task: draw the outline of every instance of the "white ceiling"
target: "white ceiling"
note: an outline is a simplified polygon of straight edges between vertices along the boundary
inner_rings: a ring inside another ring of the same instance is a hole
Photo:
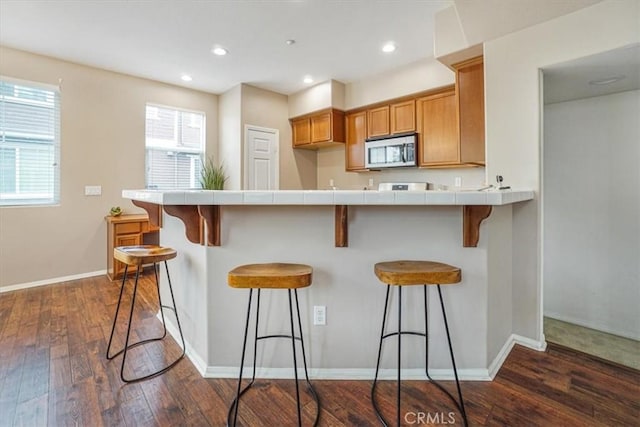
[[[453,5],[451,0],[341,1],[311,0],[298,1],[156,0],[30,1],[0,0],[0,44],[19,49],[106,69],[215,93],[221,93],[242,82],[286,94],[295,92],[307,86],[302,81],[304,75],[311,74],[316,82],[334,79],[345,83],[392,69],[433,55],[433,17],[436,10]],[[392,40],[399,46],[393,54],[381,53],[382,43]],[[224,58],[209,53],[214,44],[220,44],[230,51]],[[179,79],[184,72],[193,75],[193,81],[187,84]],[[285,44],[286,39],[295,39],[296,43],[290,46]]]
[[[454,5],[467,42],[478,43],[588,6],[600,0],[281,0],[0,0],[0,44],[6,46],[97,67],[214,93],[222,93],[242,82],[286,94],[296,92],[310,85],[302,82],[303,76],[311,75],[317,83],[332,79],[347,83],[394,69],[433,56],[434,16],[436,11]],[[599,62],[558,65],[545,70],[549,100],[584,96],[568,94],[582,87],[580,81],[594,78],[579,73],[614,70],[614,66],[628,67],[630,59],[637,58],[637,52],[603,57]],[[387,41],[394,41],[399,48],[392,54],[381,53],[381,45]],[[216,43],[230,50],[226,57],[218,57],[209,52]],[[193,81],[186,83],[179,78],[185,73],[192,75]],[[287,46],[286,39],[295,39],[297,43]],[[620,73],[632,76],[634,72],[621,69]],[[632,77],[621,84],[631,84]],[[612,89],[591,87],[590,90]]]
[[[550,66],[543,69],[544,79],[544,102],[547,104],[610,94],[620,92],[640,89],[640,44],[609,51]],[[605,79],[617,76],[626,76],[622,80],[606,85],[591,85],[590,81]]]

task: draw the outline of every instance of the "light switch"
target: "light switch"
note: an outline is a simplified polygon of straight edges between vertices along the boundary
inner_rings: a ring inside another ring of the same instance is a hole
[[[85,195],[88,196],[100,196],[101,194],[101,186],[85,186]]]

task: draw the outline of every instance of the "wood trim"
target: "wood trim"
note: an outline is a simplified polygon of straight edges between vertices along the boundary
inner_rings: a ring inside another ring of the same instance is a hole
[[[198,212],[206,224],[207,234],[205,241],[208,246],[221,246],[221,211],[219,205],[198,205]]]
[[[441,87],[427,90],[396,98],[394,98],[374,103],[362,106],[345,111],[345,114],[350,114],[368,110],[371,109],[397,103],[400,103],[424,97],[455,90],[455,85],[449,85]]]
[[[348,205],[335,205],[335,247],[348,247]]]
[[[463,247],[477,247],[480,235],[479,228],[481,223],[484,219],[488,218],[492,210],[492,206],[488,205],[463,205]]]
[[[203,242],[201,238],[202,236],[200,216],[197,205],[164,205],[164,211],[170,215],[178,218],[185,224],[185,235],[190,242],[198,244],[202,244]]]
[[[457,63],[451,65],[451,67],[457,70],[458,69],[483,63],[483,55],[479,55],[481,56],[474,57]]]
[[[302,119],[309,118],[319,115],[329,113],[333,113],[331,112],[337,111],[343,114],[344,114],[344,111],[339,109],[331,108],[332,107],[328,108],[325,108],[301,115],[293,117],[290,117],[289,120],[291,122]]]
[[[143,209],[147,212],[150,223],[157,227],[162,227],[162,220],[161,209],[160,205],[152,203],[135,200],[131,200],[134,205]]]

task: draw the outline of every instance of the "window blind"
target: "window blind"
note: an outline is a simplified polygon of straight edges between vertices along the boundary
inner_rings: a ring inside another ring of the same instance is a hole
[[[60,107],[59,91],[36,83],[21,82],[1,77],[0,82],[0,205],[16,205],[55,204],[59,202]]]
[[[148,104],[146,108],[146,130],[145,134],[146,156],[146,187],[150,189],[178,189],[201,188],[199,180],[205,144],[205,117],[203,113],[181,110],[173,108]]]

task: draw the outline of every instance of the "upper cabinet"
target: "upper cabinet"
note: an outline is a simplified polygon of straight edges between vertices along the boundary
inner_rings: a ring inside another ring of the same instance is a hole
[[[412,99],[407,101],[395,103],[390,105],[390,127],[391,125],[390,133],[395,134],[409,132],[414,132],[416,129],[416,113],[415,100]]]
[[[292,130],[292,143],[294,148],[314,149],[341,144],[345,142],[345,127],[344,112],[336,109],[327,109],[306,115],[290,119]]]
[[[346,114],[346,134],[345,159],[346,171],[352,171],[365,170],[365,141],[367,137],[367,117],[368,113],[367,110]]]
[[[483,57],[478,57],[454,65],[456,73],[457,100],[459,116],[460,162],[467,164],[485,165],[485,128],[484,105],[484,84]]]
[[[460,145],[458,141],[456,102],[456,89],[452,88],[443,92],[433,94],[417,99],[418,142],[418,166],[452,166],[460,164]]]
[[[368,138],[379,137],[415,131],[416,127],[415,99],[409,100],[367,109],[367,134]]]
[[[377,137],[382,136],[389,135],[390,131],[389,122],[389,105],[385,105],[380,107],[374,108],[367,110],[367,133],[368,137]]]

